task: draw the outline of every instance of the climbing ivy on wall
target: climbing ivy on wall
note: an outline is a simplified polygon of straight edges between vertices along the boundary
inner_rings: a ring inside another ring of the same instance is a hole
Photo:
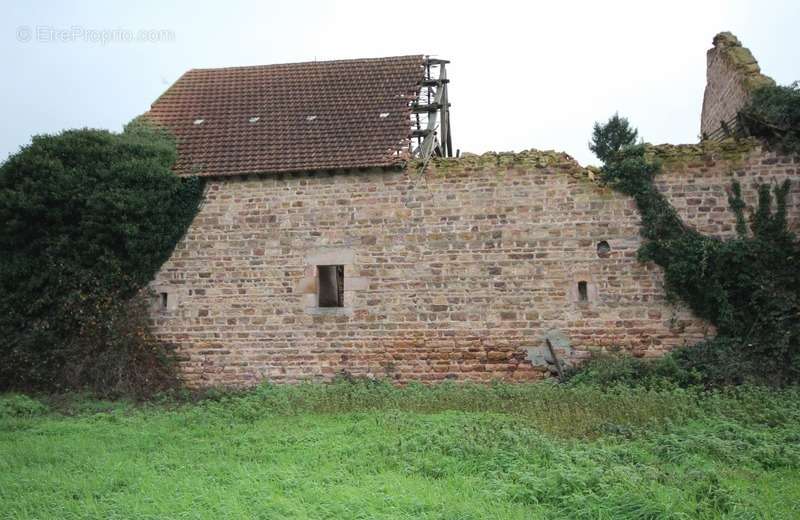
[[[664,271],[665,284],[669,296],[686,302],[696,314],[716,326],[718,334],[715,339],[675,353],[675,357],[684,367],[700,371],[707,382],[738,382],[749,379],[765,380],[778,383],[800,380],[800,243],[787,227],[786,209],[789,181],[776,186],[760,185],[757,207],[749,215],[737,182],[731,185],[729,204],[735,215],[737,236],[728,240],[703,235],[685,225],[669,201],[656,187],[654,181],[660,170],[659,164],[646,156],[644,145],[636,142],[637,133],[624,118],[615,115],[605,125],[595,124],[591,148],[603,162],[601,178],[607,185],[634,198],[642,219],[641,232],[645,240],[638,253],[639,260],[656,262]]]
[[[203,194],[203,182],[197,178],[178,178],[170,169],[176,158],[175,141],[167,134],[135,119],[122,133],[85,129],[34,137],[31,143],[0,165],[0,359],[0,387],[52,389],[114,385],[109,379],[114,371],[127,378],[141,372],[143,381],[163,373],[159,347],[150,334],[141,305],[131,302],[168,257],[196,213]]]

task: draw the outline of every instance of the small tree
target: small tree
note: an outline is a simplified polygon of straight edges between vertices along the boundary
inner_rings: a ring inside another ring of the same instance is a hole
[[[636,144],[638,133],[636,129],[632,128],[626,118],[621,118],[616,112],[606,123],[601,125],[599,122],[595,122],[593,129],[592,139],[589,145],[590,150],[603,162],[609,162],[625,148]]]

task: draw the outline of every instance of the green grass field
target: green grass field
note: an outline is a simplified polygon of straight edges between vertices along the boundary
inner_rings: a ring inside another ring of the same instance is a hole
[[[168,399],[146,405],[72,397],[39,401],[19,395],[0,396],[0,518],[421,518],[462,519],[485,518],[800,518],[800,388],[780,391],[748,388],[718,393],[673,389],[653,390],[544,384],[479,386],[451,384],[394,388],[382,384],[340,383],[331,385],[263,386],[245,394],[217,394],[192,403]]]

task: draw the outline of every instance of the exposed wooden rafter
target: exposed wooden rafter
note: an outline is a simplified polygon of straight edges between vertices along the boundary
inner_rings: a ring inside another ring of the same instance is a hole
[[[436,59],[428,57],[425,62],[425,77],[421,83],[419,95],[416,101],[411,104],[413,116],[412,131],[412,138],[416,139],[416,146],[413,152],[413,156],[423,160],[425,165],[432,155],[447,157],[453,156],[449,111],[448,90],[449,80],[446,73],[446,65],[450,62],[442,59]]]

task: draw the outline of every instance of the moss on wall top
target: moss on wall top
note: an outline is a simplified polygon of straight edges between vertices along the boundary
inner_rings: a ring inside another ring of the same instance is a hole
[[[547,169],[553,172],[564,172],[576,178],[587,180],[601,186],[598,168],[591,166],[584,167],[568,154],[550,150],[544,151],[530,149],[519,152],[488,152],[481,154],[465,154],[458,158],[445,158],[433,157],[428,166],[428,174],[439,175],[485,168],[521,167],[535,169]],[[712,161],[728,161],[735,165],[742,162],[751,153],[760,149],[760,142],[754,138],[739,139],[729,138],[718,141],[706,141],[696,144],[674,144],[645,145],[646,154],[649,159],[657,160],[663,164],[666,171],[684,169],[690,165]],[[422,166],[422,161],[413,161],[408,165],[410,171],[418,171]]]
[[[696,144],[683,144],[675,145],[671,144],[645,145],[645,152],[648,158],[658,160],[668,169],[672,167],[684,167],[689,164],[694,163],[722,160],[734,163],[739,163],[749,154],[760,147],[759,141],[753,138],[741,139],[727,138],[719,141],[706,140]]]
[[[751,91],[757,88],[765,86],[775,86],[775,80],[761,73],[760,67],[757,61],[749,49],[743,46],[736,36],[729,32],[721,32],[715,36],[713,41],[714,47],[710,52],[719,52],[734,70],[739,71],[742,75],[742,80],[744,87]]]
[[[574,159],[569,155],[563,152],[557,152],[553,150],[537,150],[532,149],[519,152],[487,152],[479,155],[467,153],[457,158],[452,157],[448,158],[438,157],[432,158],[430,164],[432,170],[438,173],[445,173],[455,170],[468,170],[503,167],[509,168],[518,167],[558,170],[574,174],[587,175],[586,170]],[[421,166],[420,161],[409,164],[412,168]]]

